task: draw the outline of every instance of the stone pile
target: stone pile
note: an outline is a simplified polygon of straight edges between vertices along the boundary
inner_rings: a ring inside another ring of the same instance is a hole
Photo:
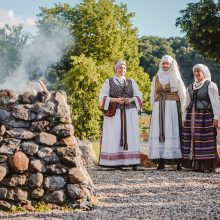
[[[80,200],[89,201],[93,193],[93,184],[90,177],[85,169],[83,160],[81,157],[81,151],[78,147],[75,140],[73,128],[71,121],[69,108],[65,92],[61,91],[48,92],[43,90],[34,95],[29,92],[20,95],[10,90],[1,90],[0,93],[0,209],[9,209],[14,205],[42,201],[59,205],[73,203]]]

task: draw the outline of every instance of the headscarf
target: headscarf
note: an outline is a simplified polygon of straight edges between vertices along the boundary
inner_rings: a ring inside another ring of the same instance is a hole
[[[125,65],[126,67],[126,65],[125,61],[119,60],[115,63],[114,67],[115,73],[117,69],[120,65]]]
[[[197,65],[193,66],[193,73],[195,69],[197,69],[201,70],[204,75],[205,79],[201,82],[197,82],[196,77],[194,82],[193,85],[193,89],[195,90],[201,88],[206,80],[212,81],[211,80],[211,74],[209,69],[206,65],[202,64],[195,64]]]
[[[167,55],[164,55],[161,60],[159,66],[159,70],[157,74],[159,78],[160,83],[163,85],[170,83],[171,88],[171,92],[183,90],[185,91],[185,86],[182,80],[178,67],[176,60],[174,60],[171,56]],[[170,68],[168,71],[164,71],[162,68],[162,64],[163,62],[167,62],[171,64]]]
[[[209,69],[206,65],[202,64],[195,64],[197,65],[193,66],[193,73],[195,69],[198,69],[202,71],[205,77],[205,79],[211,81],[211,74]]]

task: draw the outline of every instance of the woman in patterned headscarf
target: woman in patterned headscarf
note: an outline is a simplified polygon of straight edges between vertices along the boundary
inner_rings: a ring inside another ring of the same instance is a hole
[[[185,110],[183,117],[182,143],[183,165],[184,167],[193,169],[196,171],[214,171],[216,167],[217,159],[216,136],[216,129],[218,126],[218,119],[220,111],[219,95],[217,85],[211,81],[211,75],[208,67],[202,64],[198,64],[193,67],[193,71],[195,80],[187,89],[187,94]]]
[[[121,168],[123,166],[133,166],[134,170],[140,163],[140,143],[138,111],[142,105],[142,95],[140,92],[136,83],[133,79],[125,78],[126,68],[126,62],[119,60],[114,65],[115,76],[112,77],[106,80],[101,90],[99,97],[101,108],[104,112],[109,109],[111,104],[115,102],[116,108],[115,114],[111,115],[104,115],[103,131],[99,164],[101,166]]]
[[[151,119],[151,121],[148,146],[149,148],[148,154],[150,159],[154,162],[158,164],[157,170],[161,170],[165,168],[165,164],[169,165],[172,164],[177,164],[177,170],[181,170],[181,161],[182,157],[181,152],[180,133],[181,127],[181,110],[184,105],[185,101],[185,86],[181,78],[177,63],[170,55],[163,56],[159,65],[159,70],[155,77],[153,78],[151,90],[151,104],[153,108]]]

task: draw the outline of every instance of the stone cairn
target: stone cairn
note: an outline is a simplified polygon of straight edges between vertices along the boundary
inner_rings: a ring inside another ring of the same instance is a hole
[[[77,201],[90,201],[94,192],[94,187],[91,179],[88,174],[81,156],[81,152],[76,143],[74,135],[73,127],[71,123],[70,113],[66,95],[64,91],[59,91],[49,92],[44,86],[33,95],[30,91],[20,95],[10,90],[0,90],[0,209],[10,210],[14,205],[23,204],[33,204],[39,202],[54,203],[59,205],[68,204],[73,204]]]

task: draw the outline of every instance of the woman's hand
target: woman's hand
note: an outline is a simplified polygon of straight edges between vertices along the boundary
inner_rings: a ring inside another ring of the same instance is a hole
[[[213,123],[213,127],[216,128],[218,127],[218,120],[216,119],[214,119]]]
[[[131,99],[129,98],[125,98],[125,104],[130,104],[131,103]]]

